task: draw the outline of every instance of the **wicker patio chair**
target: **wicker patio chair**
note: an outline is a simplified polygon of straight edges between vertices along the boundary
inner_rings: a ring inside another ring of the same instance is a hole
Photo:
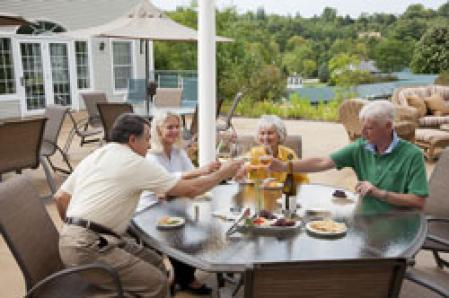
[[[359,99],[349,99],[351,100],[346,100],[339,106],[339,119],[345,128],[351,143],[362,136],[362,125],[359,119],[359,114],[364,105],[370,101]],[[407,107],[403,108],[403,107],[396,106],[396,119],[394,123],[394,127],[399,137],[409,141],[414,142],[415,136],[415,130],[417,125],[416,118],[413,117],[413,110],[411,114],[404,111]]]
[[[158,88],[157,87],[155,96],[154,103],[156,107],[177,107],[181,106],[183,89],[181,88]]]
[[[261,298],[268,297],[355,297],[361,298],[398,297],[404,274],[406,263],[405,259],[364,259],[359,260],[330,260],[303,262],[287,263],[255,264],[245,272],[245,279],[244,298],[255,297]]]
[[[48,119],[45,127],[42,145],[40,155],[45,157],[55,173],[58,171],[66,174],[70,174],[73,170],[73,168],[66,153],[64,151],[58,144],[58,140],[60,133],[61,128],[66,114],[69,110],[69,108],[64,106],[58,105],[50,105],[46,107],[44,116]],[[67,167],[67,169],[62,168],[54,165],[50,158],[57,152],[60,153]]]
[[[295,152],[299,158],[302,158],[302,139],[301,135],[291,134],[293,135],[288,135],[283,145],[284,145],[290,148],[295,151]],[[258,145],[255,139],[254,135],[238,135],[237,142],[242,146],[243,152],[247,152],[248,151],[254,146]]]
[[[97,106],[103,127],[104,133],[104,140],[109,143],[110,139],[110,132],[113,125],[118,116],[124,113],[133,113],[133,108],[131,104],[127,103],[97,103]]]
[[[58,248],[59,234],[47,212],[42,200],[38,196],[36,191],[31,182],[26,178],[22,176],[13,178],[0,184],[0,231],[22,272],[26,285],[26,297],[90,297],[106,293],[88,282],[88,276],[104,276],[112,281],[116,289],[116,297],[123,297],[122,287],[117,273],[106,264],[94,263],[65,269],[60,259]],[[82,277],[79,273],[85,273]]]

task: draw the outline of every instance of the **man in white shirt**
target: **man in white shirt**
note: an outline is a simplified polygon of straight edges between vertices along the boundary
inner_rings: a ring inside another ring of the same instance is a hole
[[[132,217],[142,191],[147,190],[159,193],[166,193],[171,196],[186,196],[193,197],[206,191],[224,179],[233,176],[242,164],[237,161],[226,163],[217,171],[199,178],[186,180],[174,177],[159,165],[144,158],[149,147],[150,133],[150,125],[148,121],[134,114],[124,114],[117,119],[111,131],[112,142],[97,150],[84,159],[63,184],[55,196],[59,213],[66,223],[62,229],[59,246],[62,261],[68,267],[98,261],[108,264],[118,272],[125,292],[134,296],[145,297],[165,297],[167,293],[167,280],[160,256],[153,251],[123,237]],[[102,287],[113,290],[113,285],[106,280],[101,280]]]

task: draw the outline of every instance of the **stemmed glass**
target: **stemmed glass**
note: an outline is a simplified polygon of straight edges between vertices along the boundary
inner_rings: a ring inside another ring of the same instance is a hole
[[[269,165],[271,164],[273,157],[273,152],[271,148],[272,147],[267,144],[265,142],[264,147],[265,154],[264,154],[259,157],[259,161],[265,168],[266,166],[266,173],[268,178],[271,178],[271,172],[269,169]]]

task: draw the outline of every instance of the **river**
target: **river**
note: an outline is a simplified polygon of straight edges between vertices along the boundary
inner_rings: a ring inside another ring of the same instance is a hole
[[[374,97],[380,97],[384,95],[388,97],[396,88],[404,86],[419,86],[432,84],[437,76],[437,75],[418,74],[414,74],[408,71],[403,71],[394,73],[398,78],[398,80],[389,82],[370,84],[363,84],[355,86],[355,91],[359,97],[367,98]],[[326,101],[326,102],[335,98],[335,87],[327,86],[321,87],[306,87],[290,90],[288,94],[297,93],[302,97],[308,99],[313,103],[321,101]]]

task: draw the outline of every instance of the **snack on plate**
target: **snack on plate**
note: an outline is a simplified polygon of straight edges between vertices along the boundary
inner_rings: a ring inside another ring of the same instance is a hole
[[[334,221],[330,219],[326,219],[326,220],[315,221],[310,223],[311,228],[312,228],[318,231],[329,233],[339,233],[347,229],[345,223],[339,223]]]
[[[271,226],[275,226],[286,227],[293,226],[297,223],[293,220],[286,219],[284,218],[279,218],[281,219],[277,219],[273,224],[272,222]]]
[[[260,216],[258,217],[262,217],[269,220],[276,219],[278,218],[271,212],[267,210],[261,210],[258,215]]]
[[[340,198],[346,198],[347,196],[345,192],[341,190],[335,190],[332,195],[335,197]]]
[[[283,184],[275,181],[270,181],[263,184],[264,189],[265,188],[269,188],[273,189],[278,188],[282,188]]]
[[[163,225],[173,225],[181,223],[181,222],[178,218],[168,217],[170,216],[165,216],[161,218],[160,218],[158,222],[158,224]]]
[[[255,226],[261,226],[266,225],[267,221],[264,217],[257,217],[253,219],[252,222]]]

